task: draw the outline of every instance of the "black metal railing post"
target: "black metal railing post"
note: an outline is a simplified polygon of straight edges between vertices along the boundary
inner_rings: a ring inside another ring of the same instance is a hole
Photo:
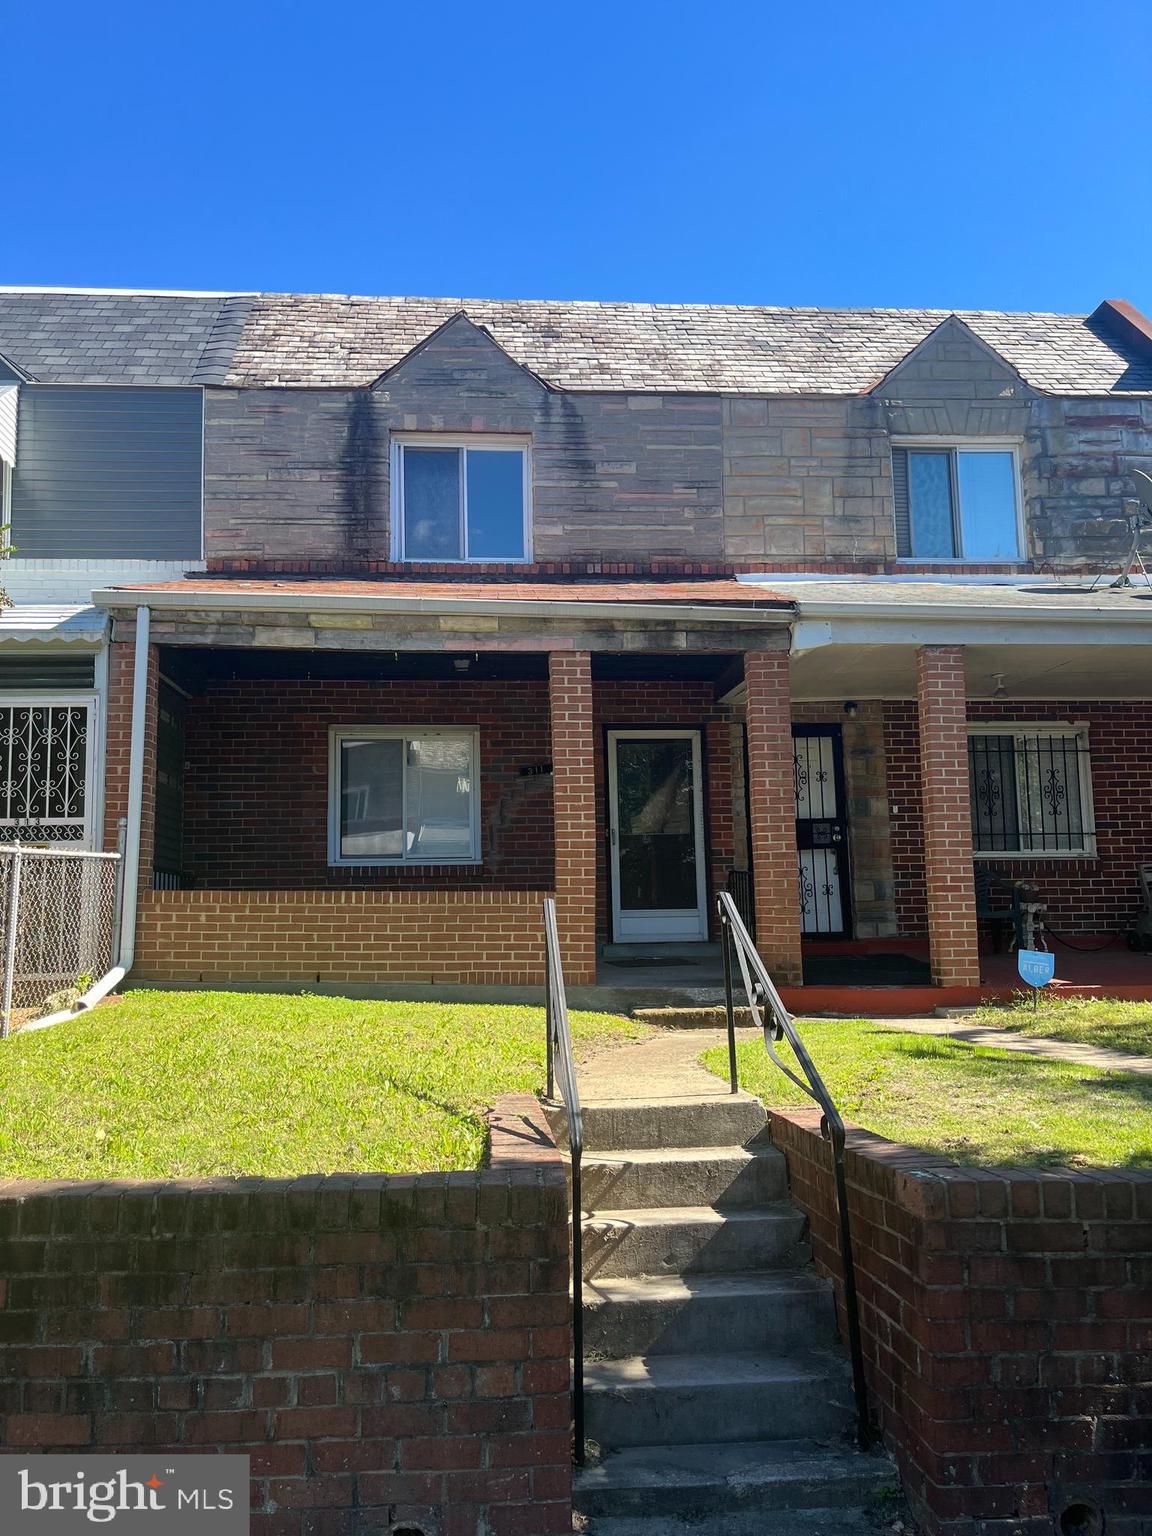
[[[726,914],[721,906],[720,919],[728,1048],[730,1092],[735,1095],[739,1090],[735,1030],[735,1014],[733,994],[731,956],[731,938]]]
[[[872,1441],[850,1224],[845,1157],[846,1135],[843,1120],[819,1072],[811,1058],[745,926],[731,894],[722,891],[717,899],[720,918],[728,936],[725,947],[726,1002],[728,1011],[730,1042],[734,1041],[734,1013],[728,943],[734,948],[753,1025],[760,1027],[766,1051],[777,1068],[822,1110],[821,1132],[831,1145],[837,1211],[844,1307],[857,1416],[857,1434],[860,1447],[867,1448]],[[774,1044],[786,1038],[803,1076],[799,1075],[778,1056]],[[730,1043],[731,1064],[734,1046]]]
[[[544,903],[548,1098],[554,1099],[557,1082],[565,1108],[571,1167],[571,1276],[573,1368],[572,1412],[573,1436],[573,1458],[578,1466],[586,1463],[584,1416],[584,1344],[582,1298],[582,1183],[583,1120],[572,1047],[554,898],[546,897]]]

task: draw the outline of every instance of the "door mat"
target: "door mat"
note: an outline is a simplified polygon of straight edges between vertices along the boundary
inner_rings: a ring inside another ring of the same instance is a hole
[[[883,953],[816,956],[805,956],[803,963],[803,979],[806,986],[873,986],[931,985],[931,967],[927,961],[908,955]]]

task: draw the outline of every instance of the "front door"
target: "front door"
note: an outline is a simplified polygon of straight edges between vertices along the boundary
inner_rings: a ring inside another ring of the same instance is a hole
[[[700,734],[692,730],[609,731],[608,737],[609,828],[613,910],[613,936],[617,942],[665,942],[703,940],[707,935]]]
[[[847,845],[841,732],[838,726],[796,726],[793,731],[796,823],[802,933],[830,937],[846,937],[850,927]]]

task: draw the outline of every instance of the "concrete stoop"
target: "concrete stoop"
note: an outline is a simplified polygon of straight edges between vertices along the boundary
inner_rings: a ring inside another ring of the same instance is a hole
[[[574,1528],[594,1536],[763,1536],[766,1517],[785,1514],[795,1536],[859,1536],[885,1529],[899,1506],[896,1473],[886,1457],[856,1450],[850,1373],[837,1343],[832,1289],[812,1271],[803,1217],[788,1200],[785,1160],[767,1138],[767,1116],[756,1098],[740,1094],[703,1099],[597,1102],[585,1105],[584,1294],[587,1436],[595,1455],[574,1479]]]

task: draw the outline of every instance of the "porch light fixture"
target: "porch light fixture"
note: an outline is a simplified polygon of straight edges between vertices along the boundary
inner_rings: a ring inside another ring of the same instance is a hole
[[[453,667],[459,673],[467,673],[471,665],[471,658],[453,658]]]
[[[846,717],[851,720],[856,718],[858,711],[858,704],[855,700],[844,701],[843,708],[843,712]]]

